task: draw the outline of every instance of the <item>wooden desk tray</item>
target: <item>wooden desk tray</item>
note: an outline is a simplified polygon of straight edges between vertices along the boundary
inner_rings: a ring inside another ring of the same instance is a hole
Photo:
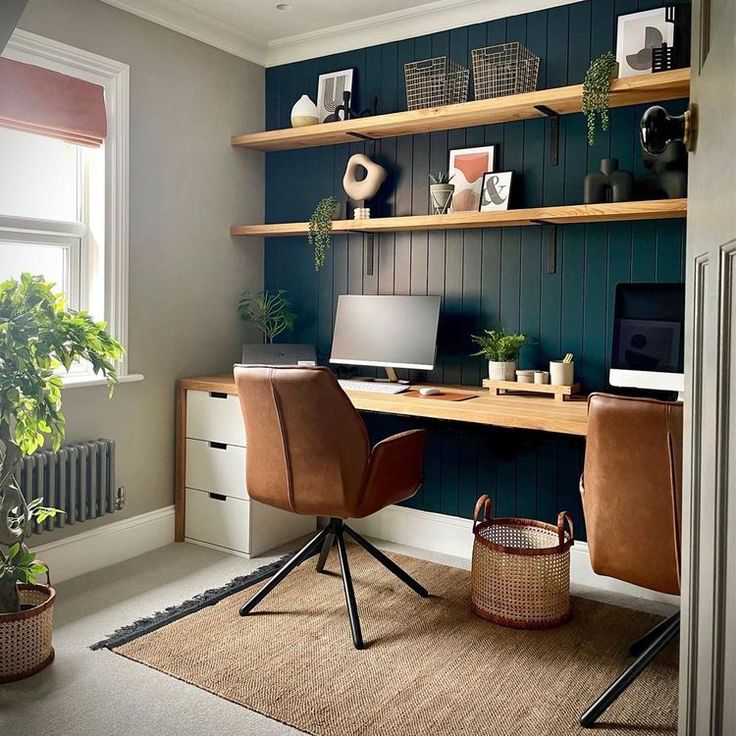
[[[580,393],[580,384],[576,383],[570,386],[546,384],[522,383],[511,381],[484,379],[482,385],[489,388],[492,396],[509,393],[551,394],[556,401],[564,401],[571,398],[575,394]]]

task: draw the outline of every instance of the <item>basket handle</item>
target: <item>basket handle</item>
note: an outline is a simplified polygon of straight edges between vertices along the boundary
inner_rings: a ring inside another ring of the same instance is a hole
[[[563,511],[558,514],[557,527],[560,547],[565,543],[565,525],[567,525],[571,542],[574,542],[574,534],[573,521],[570,515],[567,511]]]
[[[488,521],[491,517],[492,509],[492,499],[487,494],[483,494],[478,500],[475,506],[473,517],[473,532],[479,523],[478,516],[482,508],[483,511],[483,517],[480,522]]]
[[[48,567],[45,562],[39,559],[35,559],[32,564],[43,564],[46,569],[47,586],[51,588],[50,572]]]

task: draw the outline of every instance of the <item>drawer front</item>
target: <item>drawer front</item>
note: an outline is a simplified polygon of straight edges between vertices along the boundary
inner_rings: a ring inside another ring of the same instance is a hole
[[[191,539],[216,545],[244,553],[250,553],[249,533],[250,501],[223,496],[215,497],[210,493],[186,488],[186,527],[185,536]]]
[[[238,397],[215,392],[195,391],[189,390],[187,394],[187,406],[186,437],[191,438],[217,442],[244,447],[246,443],[243,421]]]
[[[232,497],[244,499],[248,498],[245,485],[245,448],[235,445],[192,439],[186,439],[186,487],[199,490],[214,492]]]

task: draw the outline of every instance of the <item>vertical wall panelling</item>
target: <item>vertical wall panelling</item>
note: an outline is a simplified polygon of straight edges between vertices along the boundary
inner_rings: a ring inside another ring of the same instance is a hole
[[[366,272],[367,235],[336,235],[324,270],[315,274],[312,252],[301,237],[268,240],[265,259],[266,287],[287,288],[299,321],[290,341],[316,342],[321,361],[328,359],[337,297],[342,293],[437,294],[443,298],[437,367],[429,374],[410,374],[430,381],[478,385],[487,368],[481,359],[471,357],[470,333],[498,325],[527,333],[530,343],[522,352],[521,366],[542,365],[568,351],[574,351],[577,375],[587,391],[606,389],[615,284],[622,281],[678,281],[683,279],[684,222],[670,221],[558,226],[555,271],[546,273],[546,233],[539,227],[420,233],[383,233],[375,237],[375,270],[372,276]],[[609,155],[619,159],[623,168],[644,174],[636,128],[645,105],[611,110],[610,131],[598,131],[596,145],[588,148],[583,115],[562,116],[559,129],[559,164],[551,165],[549,121],[541,119],[351,144],[266,154],[266,214],[268,222],[307,220],[319,198],[333,194],[345,205],[341,181],[347,159],[354,152],[366,152],[388,169],[389,176],[374,204],[380,215],[426,214],[430,209],[427,174],[447,168],[449,148],[498,144],[497,168],[514,170],[513,207],[580,203],[583,177]],[[540,89],[581,82],[591,59],[614,47],[616,15],[662,5],[661,0],[586,0],[570,5],[268,69],[266,75],[267,127],[288,127],[291,104],[304,92],[315,98],[318,73],[351,67],[355,69],[355,105],[366,106],[374,95],[379,97],[379,113],[406,109],[403,63],[444,54],[471,68],[471,49],[518,40],[540,56]],[[491,493],[499,514],[523,514],[551,521],[561,508],[571,509],[582,532],[577,486],[584,446],[581,440],[539,433],[499,430],[431,422],[423,490],[408,504],[418,509],[468,517],[477,494]],[[413,420],[366,415],[373,440],[421,423]],[[684,100],[665,104],[676,115],[684,109]]]

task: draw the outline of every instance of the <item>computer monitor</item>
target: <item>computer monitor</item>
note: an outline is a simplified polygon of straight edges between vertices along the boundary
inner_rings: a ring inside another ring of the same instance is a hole
[[[609,381],[612,386],[684,392],[684,330],[685,298],[684,284],[640,284],[626,283],[617,285],[615,298],[611,366]]]
[[[440,296],[340,295],[338,301],[330,363],[385,367],[390,381],[397,381],[394,368],[404,368],[430,370],[434,367],[440,307]]]

